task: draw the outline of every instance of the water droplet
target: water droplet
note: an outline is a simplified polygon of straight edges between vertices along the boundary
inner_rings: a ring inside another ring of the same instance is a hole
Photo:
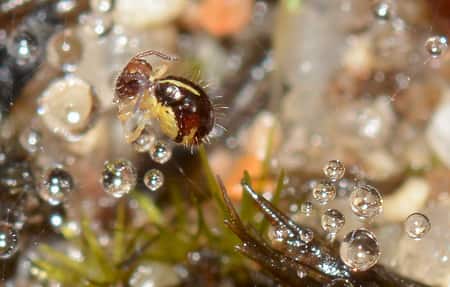
[[[166,163],[171,157],[172,155],[172,151],[170,147],[166,144],[161,142],[157,142],[151,147],[150,151],[150,155],[151,159],[157,163],[162,164]]]
[[[300,211],[307,216],[309,216],[311,215],[313,210],[313,206],[312,202],[308,201],[306,201],[301,204]]]
[[[445,53],[448,47],[448,42],[446,37],[444,36],[433,36],[429,38],[428,38],[425,43],[425,48],[431,57],[436,58],[440,56]]]
[[[95,12],[102,13],[106,13],[111,11],[113,7],[113,1],[111,0],[90,0],[90,5],[91,9]]]
[[[345,167],[343,163],[341,161],[337,160],[331,160],[324,166],[323,171],[323,172],[328,179],[334,182],[340,179],[344,176],[345,172]]]
[[[135,151],[140,152],[145,152],[149,151],[151,147],[152,147],[156,140],[155,135],[148,129],[144,129],[138,138],[134,141],[133,141],[132,145]]]
[[[54,210],[49,214],[48,221],[50,225],[55,231],[59,231],[63,226],[66,220],[66,217],[63,211],[64,210]]]
[[[57,80],[49,86],[38,100],[38,113],[42,118],[47,127],[53,132],[64,136],[67,140],[76,141],[92,127],[97,118],[98,106],[98,100],[96,95],[93,90],[92,86],[83,80],[71,75],[65,77]]]
[[[59,0],[59,1],[55,3],[55,9],[58,14],[64,14],[71,13],[77,6],[77,1],[75,0]]]
[[[380,251],[378,242],[374,234],[369,231],[365,229],[358,229],[350,232],[346,235],[341,244],[340,249],[340,256],[342,261],[354,271],[363,271],[367,270],[376,264],[380,256]]]
[[[413,239],[418,240],[422,239],[429,231],[431,228],[431,224],[428,218],[428,217],[423,214],[419,213],[414,213],[410,215],[409,215],[404,224],[404,229],[408,236]]]
[[[19,140],[20,143],[24,149],[30,153],[34,153],[35,152],[41,148],[41,142],[42,136],[40,132],[34,129],[30,128],[26,128],[21,134]]]
[[[47,48],[47,59],[50,64],[56,67],[61,69],[66,72],[74,72],[78,64],[81,59],[82,53],[82,45],[81,41],[75,31],[70,29],[65,30],[61,31],[52,36],[48,43]]]
[[[144,178],[144,185],[152,191],[156,191],[157,190],[163,185],[164,181],[164,176],[162,172],[160,170],[156,169],[150,169],[145,173]]]
[[[314,237],[314,233],[311,229],[307,228],[305,228],[303,232],[300,233],[300,239],[306,243],[308,243],[312,241]]]
[[[117,160],[113,161],[109,161],[105,162],[104,167],[102,175],[102,182],[104,190],[108,193],[115,197],[119,198],[133,190],[136,184],[137,174],[136,170],[131,162],[127,160]]]
[[[385,21],[390,19],[391,17],[391,6],[389,3],[385,2],[378,2],[374,7],[374,11],[373,9],[374,15],[378,20],[382,20]]]
[[[17,252],[19,245],[18,246],[18,241],[19,239],[17,230],[10,224],[6,222],[0,222],[0,259],[6,259],[10,258]]]
[[[343,214],[339,211],[335,209],[327,209],[321,217],[321,225],[325,232],[329,233],[330,234],[335,234],[341,230],[345,223],[345,218]]]
[[[378,190],[374,187],[367,184],[362,184],[355,187],[352,192],[350,196],[350,201],[352,210],[354,214],[361,218],[371,218],[381,213],[383,208],[383,200],[381,195]]]
[[[335,278],[337,279],[334,279],[325,286],[326,287],[353,287],[353,285],[349,280],[340,278]]]
[[[17,30],[10,38],[7,44],[7,50],[10,55],[15,58],[16,64],[20,66],[25,66],[32,65],[36,63],[41,53],[41,49],[38,41],[35,35],[28,31],[24,30]]]
[[[113,22],[112,15],[104,13],[91,13],[87,15],[83,15],[81,19],[81,23],[84,24],[88,31],[89,32],[94,35],[100,37],[105,35],[109,33],[111,30],[113,26]]]
[[[304,278],[308,275],[307,274],[306,270],[302,269],[298,269],[297,272],[297,276],[300,278]]]
[[[46,201],[51,205],[58,205],[65,201],[68,195],[73,191],[74,187],[72,176],[65,170],[61,168],[57,167],[49,170],[45,173],[40,183],[39,189],[39,193],[40,197]]]
[[[334,199],[336,195],[336,190],[335,186],[331,183],[327,181],[320,181],[314,188],[312,192],[312,195],[315,200],[318,201],[319,204],[324,205],[328,203],[329,201]]]

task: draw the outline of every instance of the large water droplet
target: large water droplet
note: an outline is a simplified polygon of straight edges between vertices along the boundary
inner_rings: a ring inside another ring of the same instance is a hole
[[[157,142],[151,147],[150,152],[150,156],[152,160],[160,164],[164,164],[165,163],[171,158],[172,154],[172,149],[166,144],[161,142]]]
[[[162,172],[160,170],[156,169],[150,169],[145,173],[144,178],[144,185],[152,191],[156,191],[157,190],[163,185],[164,181],[164,176]]]
[[[334,182],[340,179],[344,176],[345,172],[345,167],[343,163],[341,161],[337,160],[331,160],[324,166],[323,171],[326,177],[330,180]]]
[[[339,211],[335,209],[327,209],[321,217],[321,225],[325,232],[329,233],[330,234],[335,234],[341,230],[345,223],[345,218],[343,214]]]
[[[367,184],[362,184],[356,186],[353,190],[350,196],[350,201],[352,210],[354,214],[361,218],[371,218],[381,213],[383,208],[383,200],[381,195],[378,190],[374,187]]]
[[[349,280],[340,278],[335,278],[337,279],[334,279],[325,286],[326,287],[353,287],[353,285]]]
[[[67,140],[79,140],[81,135],[87,132],[93,125],[97,117],[97,112],[98,100],[91,86],[83,80],[73,76],[67,76],[53,82],[44,92],[38,101],[38,113],[42,118],[46,125],[52,132],[63,135]]]
[[[336,195],[336,190],[335,186],[331,183],[327,181],[320,181],[314,188],[312,192],[313,197],[319,204],[324,205],[328,203],[329,201],[334,199]]]
[[[17,252],[18,248],[18,241],[19,239],[17,230],[10,224],[4,221],[0,222],[0,259],[6,259],[10,258]]]
[[[414,213],[410,215],[409,215],[404,224],[404,229],[408,236],[413,239],[418,240],[422,239],[429,231],[431,228],[431,224],[428,218],[428,217],[423,214],[419,213]]]
[[[103,171],[102,176],[102,182],[104,190],[108,193],[115,197],[119,198],[133,190],[136,185],[137,174],[136,170],[131,162],[127,160],[117,160],[113,161],[109,161],[105,162]]]
[[[68,195],[73,191],[74,187],[72,176],[68,172],[61,168],[57,167],[49,170],[44,174],[39,187],[39,193],[40,197],[52,205],[56,205],[60,204],[65,201]]]
[[[374,234],[369,231],[365,229],[358,229],[350,232],[346,235],[341,244],[340,249],[340,257],[342,261],[354,271],[363,271],[367,270],[373,266],[378,262],[380,255],[380,251],[378,242]]]
[[[81,41],[75,31],[70,29],[65,30],[61,31],[52,36],[48,43],[47,48],[47,58],[49,63],[54,66],[61,69],[66,72],[74,72],[78,63],[81,59],[82,53],[82,45]]]
[[[41,53],[41,48],[40,48],[38,40],[35,35],[30,32],[25,30],[20,29],[12,34],[7,44],[7,50],[10,55],[14,57],[17,65],[22,66],[32,65],[36,63]]]

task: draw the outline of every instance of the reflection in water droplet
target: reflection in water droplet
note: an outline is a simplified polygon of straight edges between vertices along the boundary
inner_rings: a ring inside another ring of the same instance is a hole
[[[345,223],[345,218],[343,214],[339,211],[335,209],[327,209],[321,217],[321,225],[325,232],[329,233],[334,235],[341,230]]]
[[[431,229],[431,225],[430,221],[426,215],[419,213],[412,213],[414,214],[409,215],[405,222],[404,223],[404,229],[408,236],[413,239],[418,240],[422,239],[429,231]]]
[[[30,153],[34,153],[35,152],[39,149],[41,148],[41,140],[42,136],[41,133],[36,130],[30,128],[26,128],[21,134],[19,140],[20,143],[24,149]]]
[[[102,182],[104,190],[108,193],[115,197],[119,198],[133,190],[136,185],[137,173],[133,165],[130,161],[126,160],[117,160],[113,161],[109,161],[105,162],[104,167],[102,175]]]
[[[17,65],[22,66],[33,65],[38,59],[41,53],[41,49],[38,41],[35,35],[28,31],[24,30],[16,30],[11,36],[7,44],[7,50],[10,55],[14,57]]]
[[[149,188],[152,192],[157,190],[163,185],[164,181],[164,176],[162,172],[160,170],[156,169],[150,169],[145,173],[144,178],[144,183],[148,189]]]
[[[433,36],[429,38],[428,38],[425,43],[425,48],[427,52],[428,52],[430,56],[436,58],[440,56],[446,52],[448,48],[448,42],[446,37],[444,36]]]
[[[44,175],[40,184],[39,189],[39,193],[40,197],[52,205],[58,205],[65,201],[69,193],[73,192],[74,186],[72,176],[68,172],[61,168],[54,168],[47,171]]]
[[[104,36],[110,32],[113,26],[113,21],[112,17],[113,16],[108,13],[91,13],[87,15],[83,15],[81,19],[81,23],[84,24],[88,31],[89,32],[94,35],[99,37]]]
[[[355,187],[350,196],[350,202],[352,210],[354,214],[361,218],[371,218],[381,213],[383,208],[383,200],[381,195],[378,190],[374,187],[367,184],[362,184]]]
[[[374,234],[369,231],[365,229],[358,229],[350,232],[346,235],[341,244],[340,249],[340,256],[342,261],[354,271],[363,271],[367,270],[373,266],[377,263],[380,256],[380,251],[378,242]]]
[[[335,186],[331,183],[327,181],[320,181],[314,188],[312,192],[312,195],[315,200],[318,201],[319,204],[324,205],[328,203],[329,201],[334,199],[336,195],[336,190]]]
[[[151,147],[150,152],[150,156],[152,160],[160,164],[164,164],[165,163],[171,158],[172,154],[172,149],[166,144],[161,142],[157,142]]]
[[[113,0],[90,0],[90,5],[91,9],[95,12],[102,13],[110,12],[113,6]]]
[[[390,19],[391,17],[391,6],[389,3],[385,2],[378,2],[374,7],[374,11],[373,9],[374,15],[378,20],[383,20],[385,21]]]
[[[343,163],[341,161],[337,160],[331,160],[324,166],[323,171],[323,172],[328,179],[334,182],[340,179],[344,176],[345,172],[345,167]]]
[[[0,259],[6,259],[10,258],[17,252],[19,245],[18,246],[18,241],[19,239],[17,230],[10,224],[6,222],[2,221],[1,223],[0,221]]]
[[[52,36],[47,45],[47,59],[49,63],[55,67],[60,68],[66,72],[75,72],[77,65],[81,59],[82,53],[82,44],[76,32],[70,29],[65,30],[61,31]]]

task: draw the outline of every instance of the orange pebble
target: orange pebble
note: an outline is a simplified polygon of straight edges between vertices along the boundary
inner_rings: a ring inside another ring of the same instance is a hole
[[[225,183],[228,193],[231,199],[235,201],[239,201],[242,197],[242,188],[240,184],[243,174],[246,169],[252,178],[258,178],[261,174],[263,165],[261,160],[260,160],[255,156],[250,154],[246,154],[238,159],[236,163],[234,164],[232,169],[226,178]]]
[[[250,21],[253,7],[253,0],[204,0],[200,7],[200,20],[202,27],[215,36],[224,36],[236,33],[242,30],[245,25]]]

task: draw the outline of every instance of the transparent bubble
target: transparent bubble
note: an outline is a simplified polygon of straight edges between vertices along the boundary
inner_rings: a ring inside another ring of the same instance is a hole
[[[164,176],[162,172],[160,170],[156,169],[150,169],[145,173],[144,178],[144,183],[146,187],[152,191],[155,191],[162,187],[164,183]]]
[[[6,259],[10,258],[17,252],[19,245],[19,240],[18,231],[10,224],[6,222],[0,222],[0,259]]]
[[[379,2],[374,6],[373,11],[375,18],[379,20],[383,20],[385,21],[390,19],[391,17],[391,6],[389,3],[385,2]]]
[[[431,225],[430,221],[426,215],[419,213],[414,213],[410,215],[409,215],[405,222],[404,223],[404,229],[408,236],[409,237],[415,240],[419,240],[423,238],[429,231],[431,229]]]
[[[321,217],[321,225],[324,231],[328,233],[335,234],[341,230],[345,223],[345,218],[343,214],[339,211],[335,209],[327,209],[323,214]]]
[[[20,66],[24,66],[31,65],[36,63],[41,53],[41,48],[40,48],[38,40],[35,35],[28,31],[20,29],[12,34],[7,44],[7,50],[10,55],[15,58],[16,64]]]
[[[57,33],[51,37],[47,45],[47,59],[49,63],[55,67],[60,68],[66,72],[74,72],[82,56],[82,45],[81,41],[75,31],[71,29],[66,29]]]
[[[440,56],[446,52],[448,48],[448,42],[446,37],[444,36],[433,36],[429,38],[428,38],[425,43],[425,48],[427,52],[428,52],[430,56],[436,58]]]
[[[337,160],[331,160],[324,166],[323,171],[323,172],[328,179],[334,182],[340,179],[344,176],[345,172],[345,168],[344,164],[341,161]]]
[[[334,279],[325,286],[326,287],[353,287],[353,285],[349,280],[340,278],[335,278],[337,279]]]
[[[132,142],[132,145],[135,151],[140,152],[146,152],[150,150],[150,149],[154,144],[156,140],[155,135],[148,129],[144,129],[140,135],[136,140]]]
[[[309,216],[311,215],[313,210],[313,206],[312,202],[308,201],[306,201],[301,204],[300,209],[301,213],[306,214],[304,215]]]
[[[95,12],[102,13],[106,13],[111,11],[113,7],[113,0],[90,0],[90,5],[91,9]]]
[[[162,142],[157,142],[151,147],[150,151],[150,155],[151,159],[157,163],[162,164],[166,163],[171,157],[172,155],[172,149],[166,144]]]
[[[103,13],[91,13],[87,15],[83,15],[81,19],[81,23],[84,24],[87,29],[89,33],[99,37],[104,36],[110,32],[113,26],[113,22],[112,15]]]
[[[34,129],[30,128],[26,128],[21,134],[19,140],[20,143],[24,149],[30,153],[33,153],[37,151],[41,148],[41,142],[42,136],[40,132]]]
[[[48,217],[48,222],[51,227],[56,231],[60,231],[66,221],[66,217],[63,211],[61,210],[55,210],[51,212]]]
[[[68,75],[51,83],[38,100],[38,113],[49,130],[53,132],[64,136],[67,140],[76,141],[92,127],[98,115],[98,100],[96,95],[93,90],[92,86],[85,81],[72,75]]]
[[[105,162],[103,171],[102,176],[102,182],[104,190],[108,193],[115,197],[119,198],[128,193],[135,188],[136,184],[137,176],[136,170],[131,162],[127,160],[115,160]]]
[[[324,205],[328,203],[329,201],[334,199],[336,195],[336,190],[335,186],[331,183],[327,181],[321,181],[313,188],[312,195],[313,197],[319,204]]]
[[[383,209],[383,200],[381,195],[378,190],[374,187],[367,184],[362,184],[356,186],[353,190],[350,196],[350,202],[352,210],[354,214],[361,218],[371,218],[381,213]]]
[[[314,237],[314,233],[311,229],[307,228],[306,228],[303,230],[305,231],[300,233],[300,238],[303,242],[308,243],[312,241]]]
[[[380,257],[380,251],[378,242],[374,234],[369,231],[365,229],[358,229],[350,232],[346,235],[342,242],[340,246],[340,257],[342,261],[354,271],[363,271],[367,270],[373,266],[377,263]]]
[[[40,197],[46,201],[51,205],[58,205],[65,201],[67,197],[74,189],[74,185],[72,176],[65,170],[61,168],[57,167],[49,170],[44,174],[39,186],[39,193]]]

